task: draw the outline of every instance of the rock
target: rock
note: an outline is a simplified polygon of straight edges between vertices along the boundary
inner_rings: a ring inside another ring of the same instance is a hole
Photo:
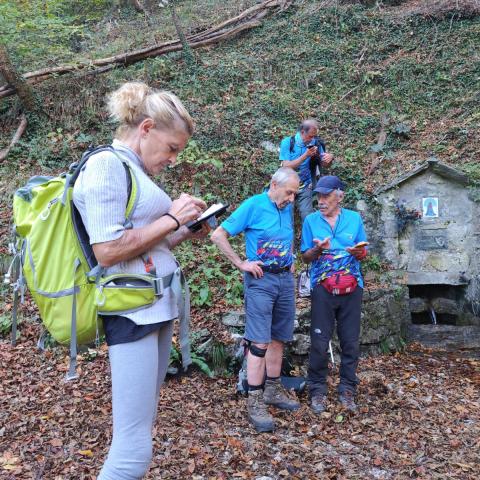
[[[279,146],[269,141],[262,141],[260,144],[263,149],[269,152],[276,153],[280,152],[279,151]]]
[[[471,348],[480,349],[480,327],[476,326],[464,326],[444,325],[440,324],[436,325],[416,325],[412,324],[407,326],[407,340],[412,341],[416,341],[427,347],[439,348],[449,350],[467,349]]]
[[[195,352],[201,355],[210,357],[211,355],[212,348],[213,344],[213,338],[211,337],[209,338],[203,342],[195,346]]]
[[[364,275],[364,279],[365,283],[370,283],[376,279],[377,278],[377,274],[373,271],[366,271],[368,272]]]
[[[309,307],[308,308],[298,309],[296,311],[296,317],[294,326],[295,330],[303,333],[307,333],[309,331],[311,318],[311,311]]]
[[[460,313],[457,302],[456,301],[444,298],[434,298],[431,303],[433,308],[436,313],[439,313],[455,315],[459,315]]]
[[[234,327],[244,327],[245,323],[245,312],[243,311],[231,311],[224,315],[222,319],[222,323],[227,326]]]
[[[229,358],[234,359],[240,362],[243,360],[244,354],[244,349],[241,344],[243,339],[243,334],[232,333],[231,338],[233,339],[233,343],[230,343],[225,347],[226,355]]]
[[[297,355],[308,355],[310,348],[310,336],[303,334],[294,334],[293,337],[292,347],[291,348],[293,353]]]
[[[379,346],[381,342],[387,339],[392,339],[394,343],[400,336],[401,328],[410,321],[410,313],[407,293],[408,291],[406,287],[397,286],[387,288],[377,289],[373,291],[365,291],[364,300],[362,307],[362,317],[360,343],[363,345],[375,345]]]
[[[357,201],[356,208],[360,213],[363,213],[367,211],[368,207],[366,202],[362,199]]]
[[[210,332],[207,328],[202,328],[204,329],[197,330],[193,332],[192,332],[197,340],[197,342],[202,342],[209,339],[211,337],[211,333]]]
[[[415,313],[419,313],[423,312],[428,311],[428,307],[427,303],[424,299],[420,298],[410,298],[409,301],[409,306],[410,312]]]

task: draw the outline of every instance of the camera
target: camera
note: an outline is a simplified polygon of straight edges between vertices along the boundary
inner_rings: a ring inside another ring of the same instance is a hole
[[[314,147],[317,147],[317,153],[313,156],[311,157],[311,161],[317,163],[321,162],[321,150],[324,150],[324,145],[322,141],[321,141],[319,137],[315,137],[306,145],[305,145],[307,149]]]
[[[307,150],[312,147],[317,147],[317,153],[310,157],[309,165],[312,178],[316,178],[317,174],[322,174],[322,152],[325,152],[326,147],[324,142],[316,135],[306,146]]]

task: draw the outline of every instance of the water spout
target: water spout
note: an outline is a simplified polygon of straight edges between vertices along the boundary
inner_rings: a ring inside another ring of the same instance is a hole
[[[437,325],[437,321],[436,314],[432,306],[429,306],[429,311],[432,322],[433,325]]]

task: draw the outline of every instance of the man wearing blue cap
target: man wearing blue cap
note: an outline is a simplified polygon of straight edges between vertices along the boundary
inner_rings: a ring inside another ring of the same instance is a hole
[[[358,213],[341,207],[345,188],[343,183],[337,176],[325,176],[320,178],[314,190],[317,194],[318,210],[307,216],[303,224],[301,249],[304,261],[311,264],[310,270],[311,286],[311,348],[309,361],[308,382],[312,408],[317,414],[325,411],[327,400],[328,349],[336,320],[341,351],[340,382],[338,388],[339,400],[344,407],[351,411],[357,410],[354,398],[358,381],[356,374],[359,357],[359,339],[363,280],[360,269],[360,261],[366,257],[366,236],[362,220]]]
[[[312,197],[312,188],[315,181],[317,167],[322,170],[330,165],[333,160],[333,155],[326,152],[325,143],[318,136],[318,122],[314,119],[310,118],[302,121],[296,134],[291,137],[285,137],[280,144],[280,150],[279,157],[282,167],[288,167],[296,170],[300,178],[300,187],[295,202],[303,223],[306,216],[313,212]]]

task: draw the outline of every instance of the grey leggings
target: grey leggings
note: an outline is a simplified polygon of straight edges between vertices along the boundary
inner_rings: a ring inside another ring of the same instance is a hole
[[[98,480],[137,480],[143,478],[149,467],[152,457],[152,428],[156,415],[160,387],[164,379],[168,365],[173,329],[173,321],[167,321],[161,328],[134,342],[114,345],[109,347],[109,354],[111,369],[112,387],[113,437],[108,456],[99,475]]]

